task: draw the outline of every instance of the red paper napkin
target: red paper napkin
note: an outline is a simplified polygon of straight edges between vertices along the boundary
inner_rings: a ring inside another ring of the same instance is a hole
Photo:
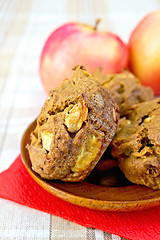
[[[21,160],[21,156],[19,155],[12,165],[5,171],[0,174],[0,197],[8,199],[26,206],[46,212],[63,218],[69,220],[86,227],[90,227],[100,229],[104,231],[109,232],[129,239],[144,240],[142,239],[151,240],[149,239],[160,240],[160,207],[147,210],[136,211],[128,212],[116,212],[93,210],[82,207],[77,206],[64,201],[52,195],[39,186],[30,176],[26,170]]]

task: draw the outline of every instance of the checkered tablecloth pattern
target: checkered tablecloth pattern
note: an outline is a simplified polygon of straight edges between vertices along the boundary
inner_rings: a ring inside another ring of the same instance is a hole
[[[160,8],[160,1],[156,0],[132,0],[128,1],[124,0],[0,0],[0,172],[7,169],[20,152],[20,143],[22,135],[27,126],[36,118],[46,97],[38,73],[40,54],[45,41],[48,36],[54,29],[67,22],[72,21],[78,21],[88,23],[93,25],[96,19],[100,17],[102,21],[99,27],[101,29],[107,29],[116,33],[127,43],[129,35],[137,22],[148,12]],[[0,199],[0,239],[5,240],[15,240],[27,239],[31,240],[68,239],[88,239],[99,240],[108,239],[119,240],[124,238],[95,229],[86,228],[58,217],[54,216],[2,199]]]

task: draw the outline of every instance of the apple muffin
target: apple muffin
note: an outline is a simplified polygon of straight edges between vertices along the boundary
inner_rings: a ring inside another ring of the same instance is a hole
[[[82,66],[76,66],[73,74],[70,79],[65,79],[59,87],[51,91],[50,92],[45,102],[37,119],[37,124],[35,129],[31,134],[31,143],[27,146],[31,161],[33,170],[39,174],[42,178],[51,180],[54,179],[61,179],[62,181],[75,182],[84,180],[89,174],[95,166],[113,138],[117,127],[117,121],[119,117],[118,108],[114,101],[111,98],[108,92],[103,88],[99,82],[94,79],[92,75],[87,72]]]
[[[130,111],[127,116],[119,120],[116,134],[112,142],[112,155],[118,159],[119,166],[122,171],[129,180],[134,183],[144,185],[150,187],[154,189],[160,189],[160,119],[160,98],[159,98],[146,102],[145,102],[134,105]]]
[[[146,87],[141,84],[138,78],[137,78],[130,72],[126,70],[121,73],[117,74],[103,74],[100,67],[94,70],[94,76],[102,85],[105,89],[109,91],[112,97],[115,101],[119,107],[121,116],[125,116],[125,115],[130,107],[134,104],[136,104],[142,102],[151,100],[154,98],[154,94],[152,89],[150,87]]]

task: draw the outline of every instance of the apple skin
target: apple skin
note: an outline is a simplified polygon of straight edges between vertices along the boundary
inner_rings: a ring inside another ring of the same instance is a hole
[[[130,37],[128,46],[129,48],[129,65],[131,70],[141,81],[144,85],[152,87],[156,95],[160,95],[160,11],[155,11],[157,12],[152,12],[146,15],[139,23],[133,31]]]
[[[63,80],[65,78],[70,76],[72,72],[72,68],[76,65],[82,65],[91,73],[93,73],[94,69],[101,66],[103,73],[117,73],[124,69],[124,68],[128,67],[128,47],[122,41],[118,36],[112,33],[103,31],[99,31],[92,27],[88,25],[79,23],[67,23],[51,33],[44,46],[41,54],[39,71],[41,80],[43,84],[45,90],[48,94],[48,91],[58,86]]]

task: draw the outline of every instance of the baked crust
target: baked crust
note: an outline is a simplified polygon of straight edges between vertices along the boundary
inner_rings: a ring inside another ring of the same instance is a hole
[[[141,184],[155,189],[160,189],[160,133],[160,98],[159,98],[146,102],[140,103],[133,106],[129,111],[127,116],[119,120],[116,134],[112,142],[112,155],[118,159],[119,165],[120,168],[128,179],[132,182],[137,184]]]
[[[51,180],[52,179],[59,179],[70,182],[75,182],[84,180],[89,174],[95,166],[113,138],[117,127],[117,121],[119,117],[118,108],[114,101],[111,98],[108,92],[94,79],[92,75],[87,72],[82,66],[77,66],[71,78],[72,79],[65,79],[59,87],[51,91],[50,92],[45,102],[37,119],[37,125],[31,136],[31,144],[27,146],[32,164],[33,170],[39,174],[43,178]]]
[[[132,105],[142,102],[151,100],[154,98],[154,94],[152,89],[150,87],[146,87],[141,84],[138,78],[137,78],[130,72],[126,70],[121,73],[115,74],[103,74],[101,70],[101,68],[97,68],[94,73],[94,77],[99,81],[104,88],[110,92],[111,96],[115,101],[119,107],[121,116],[125,116]]]

